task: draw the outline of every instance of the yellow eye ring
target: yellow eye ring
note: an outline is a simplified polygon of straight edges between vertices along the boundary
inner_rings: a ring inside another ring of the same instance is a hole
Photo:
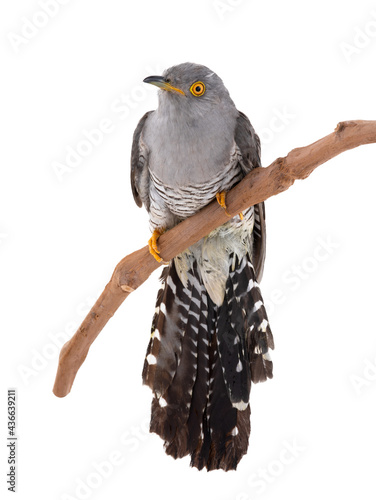
[[[203,82],[199,81],[197,81],[190,87],[190,91],[193,95],[198,97],[203,95],[205,92],[205,85]]]

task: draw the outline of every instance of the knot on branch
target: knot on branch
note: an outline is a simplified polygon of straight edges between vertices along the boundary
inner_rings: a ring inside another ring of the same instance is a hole
[[[349,128],[355,127],[359,124],[355,121],[344,121],[338,123],[335,129],[335,132],[336,136],[340,136],[345,130]]]
[[[115,292],[126,293],[131,293],[140,286],[143,282],[158,266],[158,264],[154,258],[152,258],[147,247],[145,247],[133,253],[118,263],[114,271],[110,282]]]
[[[273,169],[270,173],[271,178],[274,180],[276,187],[278,193],[282,192],[286,190],[295,182],[296,178],[289,165],[288,157],[279,157],[272,163]]]

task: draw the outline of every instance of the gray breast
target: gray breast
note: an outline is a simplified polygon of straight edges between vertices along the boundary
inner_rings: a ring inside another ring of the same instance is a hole
[[[178,183],[174,183],[163,181],[155,172],[151,172],[151,182],[157,194],[163,201],[171,212],[179,218],[185,218],[191,216],[214,199],[217,193],[224,190],[228,190],[241,179],[243,175],[241,170],[239,161],[240,157],[240,153],[234,142],[233,148],[230,154],[227,165],[222,165],[221,169],[212,170],[211,176],[205,176],[203,181],[200,175],[195,175],[196,169],[189,167],[192,173],[190,177],[186,177]],[[202,168],[205,169],[205,164]]]
[[[212,182],[213,178],[217,178],[229,163],[234,149],[234,136],[236,124],[236,117],[233,109],[228,110],[220,107],[209,110],[210,112],[201,115],[197,113],[180,113],[178,109],[168,113],[164,108],[156,110],[147,122],[144,130],[143,139],[149,153],[149,171],[158,178],[162,184],[174,187],[185,187],[193,184],[202,185]]]

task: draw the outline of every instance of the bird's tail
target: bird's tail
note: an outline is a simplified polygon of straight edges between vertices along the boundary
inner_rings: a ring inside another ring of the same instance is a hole
[[[234,256],[227,281],[224,300],[221,306],[215,305],[208,295],[195,262],[189,271],[187,286],[182,285],[173,261],[164,269],[161,277],[162,285],[158,294],[150,341],[147,351],[143,372],[143,380],[153,391],[150,431],[156,433],[163,439],[166,453],[176,458],[191,454],[191,465],[199,468],[232,470],[236,468],[241,458],[247,451],[250,432],[250,416],[249,395],[252,382],[260,382],[272,377],[272,363],[267,349],[274,347],[266,312],[250,258],[246,254],[240,261]]]

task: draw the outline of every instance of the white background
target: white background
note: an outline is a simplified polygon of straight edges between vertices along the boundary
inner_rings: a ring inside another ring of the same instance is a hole
[[[58,400],[52,392],[59,350],[56,346],[70,338],[109,279],[119,259],[146,244],[149,234],[146,211],[134,205],[129,182],[129,161],[133,131],[143,113],[157,106],[157,89],[142,83],[143,78],[180,62],[191,61],[207,65],[221,76],[238,108],[247,114],[263,139],[263,165],[332,132],[340,120],[375,119],[376,3],[365,1],[234,0],[189,2],[142,0],[136,2],[88,0],[61,1],[49,14],[41,14],[43,0],[2,1],[0,9],[1,29],[0,267],[1,277],[1,495],[6,491],[6,388],[18,388],[18,498],[43,500],[151,498],[162,499],[216,498],[237,500],[287,498],[374,498],[376,392],[375,263],[375,202],[374,198],[376,145],[364,146],[341,155],[316,170],[308,180],[296,182],[292,188],[267,202],[268,249],[262,288],[275,338],[274,379],[251,390],[252,430],[249,450],[235,472],[199,472],[189,467],[189,459],[175,461],[164,454],[160,438],[147,432],[151,394],[140,382],[160,270],[128,298],[95,341],[68,397]],[[84,133],[104,125],[108,130],[85,157],[59,178],[53,165],[66,162],[68,148],[83,148]]]

